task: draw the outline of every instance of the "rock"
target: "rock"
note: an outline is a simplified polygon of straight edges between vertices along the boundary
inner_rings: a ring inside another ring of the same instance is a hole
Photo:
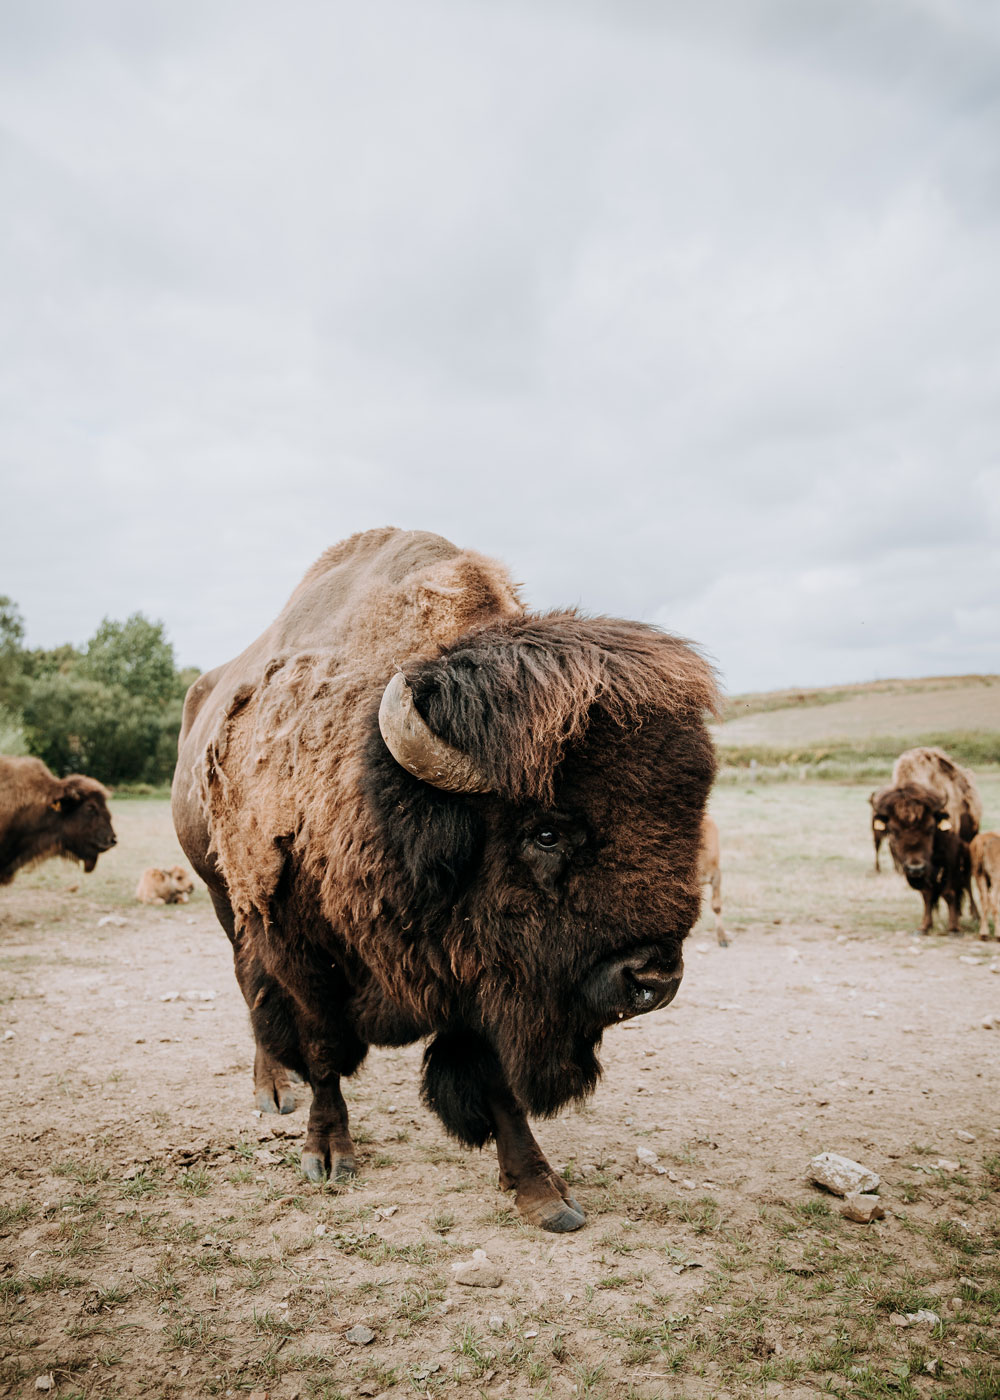
[[[363,1324],[357,1324],[346,1331],[344,1335],[346,1340],[351,1344],[361,1346],[371,1344],[375,1339],[375,1333],[370,1328]]]
[[[990,1030],[995,1028],[997,1020],[998,1019],[990,1015],[983,1018],[981,1025],[985,1029]]]
[[[961,1170],[961,1163],[948,1159],[941,1159],[931,1164],[932,1169],[938,1170],[949,1174],[957,1172]]]
[[[499,1287],[503,1281],[502,1276],[483,1250],[477,1248],[474,1252],[471,1260],[460,1261],[452,1265],[455,1281],[466,1286],[494,1288]]]
[[[120,915],[110,914],[100,918],[97,923],[98,928],[107,926],[122,927],[127,927],[128,920]]]
[[[809,1165],[809,1173],[812,1181],[838,1195],[846,1197],[852,1195],[877,1191],[881,1181],[878,1175],[855,1161],[835,1153],[825,1152],[814,1157]]]
[[[941,1321],[939,1315],[932,1311],[925,1308],[911,1314],[905,1314],[910,1325],[927,1325],[931,1327],[937,1326]]]
[[[254,1152],[254,1159],[259,1163],[263,1165],[273,1165],[280,1164],[282,1160],[281,1156],[266,1149],[259,1149]]]
[[[53,1390],[55,1386],[54,1376],[50,1373],[37,1376],[35,1383],[35,1389],[42,1392]]]
[[[861,1223],[868,1223],[885,1217],[885,1211],[877,1196],[858,1193],[847,1196],[841,1207],[840,1213],[844,1218]]]
[[[666,1174],[666,1168],[659,1164],[657,1154],[647,1147],[639,1145],[636,1150],[636,1157],[639,1162],[653,1171],[658,1174]]]
[[[955,1136],[964,1143],[972,1143],[976,1140],[974,1135],[964,1130],[955,1130]]]

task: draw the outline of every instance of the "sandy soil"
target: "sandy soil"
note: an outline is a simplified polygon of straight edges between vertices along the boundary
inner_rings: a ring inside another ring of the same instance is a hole
[[[0,892],[0,1048],[3,1077],[0,1393],[90,1396],[253,1394],[277,1397],[402,1394],[717,1396],[891,1393],[862,1386],[864,1376],[903,1375],[892,1394],[989,1395],[973,1377],[998,1361],[981,1337],[999,1308],[997,1203],[1000,1184],[1000,943],[916,937],[909,927],[878,933],[825,920],[746,917],[732,904],[733,946],[719,949],[705,920],[690,939],[685,982],[672,1008],[608,1032],[603,1083],[591,1103],[537,1129],[551,1161],[569,1172],[589,1223],[574,1236],[550,1236],[522,1225],[497,1189],[494,1153],[468,1153],[451,1142],[418,1101],[419,1048],[375,1052],[347,1090],[363,1168],[357,1183],[342,1189],[305,1185],[295,1165],[305,1114],[262,1118],[252,1112],[250,1037],[228,950],[203,890],[186,906],[153,909],[127,903],[128,869],[103,900],[66,865]],[[809,1158],[831,1149],[877,1170],[888,1218],[868,1227],[840,1220],[837,1201],[806,1181]],[[452,1266],[482,1248],[503,1278],[496,1290],[457,1285]],[[936,1328],[891,1324],[908,1300],[936,1303]],[[896,877],[858,873],[876,904]],[[640,1146],[656,1152],[662,1174],[636,1160]],[[360,1324],[375,1338],[359,1345],[345,1335]]]

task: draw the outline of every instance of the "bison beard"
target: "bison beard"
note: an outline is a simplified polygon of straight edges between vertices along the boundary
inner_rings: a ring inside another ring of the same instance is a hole
[[[607,1025],[669,1002],[681,978],[681,942],[698,914],[698,835],[715,761],[702,717],[716,699],[709,669],[684,643],[641,624],[564,613],[528,615],[499,566],[428,535],[379,530],[338,545],[312,569],[276,624],[242,657],[197,682],[188,695],[174,803],[178,834],[234,944],[236,970],[257,1038],[257,1105],[284,1111],[295,1103],[289,1069],[309,1080],[314,1091],[302,1167],[311,1179],[351,1173],[355,1163],[339,1079],[354,1072],[371,1044],[404,1044],[426,1036],[423,1098],[452,1134],[472,1147],[496,1140],[501,1179],[527,1220],[553,1230],[578,1229],[584,1214],[546,1162],[526,1123],[592,1091],[601,1071],[595,1052]],[[397,665],[404,669],[407,699],[438,747],[433,763],[409,771],[378,727],[380,702]],[[450,752],[469,791],[430,785]]]

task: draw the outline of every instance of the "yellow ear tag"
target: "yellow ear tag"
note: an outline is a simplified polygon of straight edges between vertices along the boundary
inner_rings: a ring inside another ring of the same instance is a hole
[[[886,822],[881,819],[875,819],[873,822],[873,829],[877,831],[882,831],[886,830]]]
[[[57,799],[50,803],[50,809],[56,812],[60,812],[62,804],[61,800]]]
[[[938,829],[945,832],[949,832],[953,829],[950,820],[947,818],[943,818],[938,823]]]

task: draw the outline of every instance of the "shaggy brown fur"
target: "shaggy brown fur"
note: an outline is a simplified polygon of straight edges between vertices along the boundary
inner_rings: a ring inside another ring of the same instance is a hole
[[[873,819],[883,823],[882,830],[888,838],[894,865],[906,878],[911,887],[921,892],[924,902],[924,916],[920,932],[927,933],[931,929],[934,910],[940,897],[945,899],[949,913],[948,931],[957,932],[963,896],[967,894],[972,912],[976,913],[970,882],[970,860],[968,844],[955,831],[941,793],[915,782],[881,790],[872,797]]]
[[[287,1066],[311,1079],[315,1096],[302,1163],[310,1177],[353,1163],[339,1076],[353,1072],[370,1043],[400,1043],[435,1034],[425,1060],[425,1097],[453,1133],[471,1144],[496,1136],[503,1183],[514,1188],[525,1216],[554,1229],[574,1228],[584,1220],[533,1142],[524,1113],[548,1113],[593,1088],[600,1069],[593,1051],[609,1021],[670,999],[680,978],[680,943],[697,915],[699,824],[715,765],[703,718],[717,700],[710,669],[685,643],[641,624],[564,612],[528,614],[501,566],[430,535],[379,529],[334,546],[312,567],[275,623],[241,657],[196,681],[187,698],[174,795],[177,832],[235,945],[237,970],[258,1038],[256,1080],[261,1106],[288,1105]],[[397,667],[405,672],[419,712],[433,732],[472,758],[492,789],[481,795],[443,793],[402,770],[384,746],[376,719],[381,694]]]
[[[187,903],[194,886],[190,876],[183,867],[178,865],[168,869],[148,867],[141,876],[136,889],[136,897],[138,901],[153,905],[161,905],[179,903]]]
[[[933,747],[919,747],[905,751],[896,759],[889,788],[900,788],[910,784],[920,785],[938,794],[940,809],[945,812],[955,833],[965,842],[971,841],[979,829],[982,818],[982,805],[972,774],[955,763],[943,750]]]
[[[56,856],[81,861],[87,874],[95,868],[98,856],[116,843],[107,806],[108,791],[97,781],[77,773],[58,780],[40,759],[28,757],[0,757],[0,884],[10,883],[18,871]]]
[[[1000,832],[987,832],[976,835],[970,847],[972,877],[976,883],[980,898],[980,939],[989,939],[989,924],[992,919],[994,937],[1000,940]]]

